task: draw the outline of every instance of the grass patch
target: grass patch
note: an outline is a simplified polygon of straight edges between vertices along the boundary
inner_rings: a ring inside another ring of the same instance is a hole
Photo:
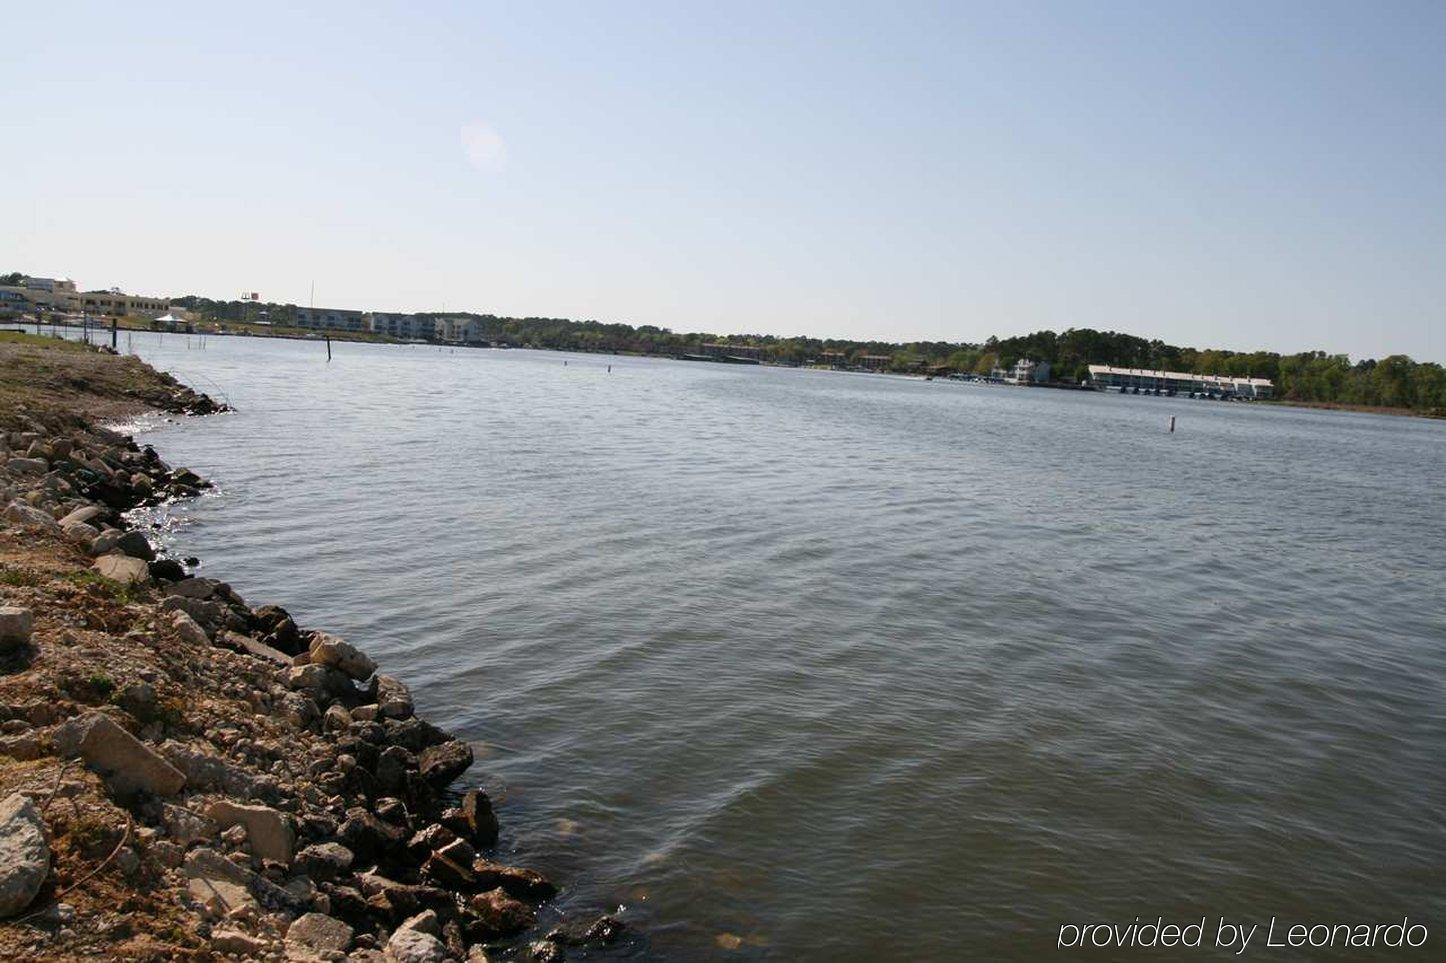
[[[85,352],[93,349],[83,343],[49,335],[38,335],[17,331],[8,331],[0,331],[0,344],[15,344],[71,352]]]
[[[0,570],[0,584],[15,587],[37,587],[47,580],[32,570],[6,567]]]
[[[102,672],[94,672],[84,680],[84,685],[101,699],[108,699],[114,694],[116,687],[115,681],[108,675]]]
[[[90,570],[67,574],[65,579],[77,587],[91,594],[105,598],[121,604],[130,604],[142,599],[142,590],[133,584],[123,584]]]

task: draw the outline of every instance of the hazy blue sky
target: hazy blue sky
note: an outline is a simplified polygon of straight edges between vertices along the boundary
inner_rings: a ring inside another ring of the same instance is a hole
[[[971,340],[1047,327],[1106,326],[1195,346],[1329,350],[1446,360],[1446,3],[1244,3],[604,3],[336,4],[7,4],[3,16],[0,269],[73,276],[82,286],[223,297],[254,289],[267,299],[317,305],[385,309],[456,309],[652,323],[683,330]]]

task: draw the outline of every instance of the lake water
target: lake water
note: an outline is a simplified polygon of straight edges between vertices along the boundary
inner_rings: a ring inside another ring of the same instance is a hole
[[[645,935],[620,953],[656,960],[1032,960],[1053,954],[1060,923],[1150,919],[1216,922],[1446,922],[1446,423],[1364,415],[933,382],[877,376],[550,353],[334,344],[248,339],[132,335],[139,355],[237,406],[237,414],[164,426],[144,436],[170,461],[213,477],[219,493],[178,508],[169,537],[254,603],[282,603],[305,625],[340,631],[413,686],[424,714],[479,746],[472,779],[499,798],[505,849],[558,879],[570,910],[624,909]],[[1433,928],[1423,955],[1436,958],[1446,934]]]

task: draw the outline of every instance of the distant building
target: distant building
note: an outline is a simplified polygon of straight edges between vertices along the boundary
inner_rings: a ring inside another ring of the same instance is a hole
[[[487,340],[484,334],[483,323],[480,318],[460,316],[436,318],[435,323],[435,339],[453,343],[476,344],[486,344]]]
[[[846,352],[836,351],[822,351],[820,357],[820,363],[834,367],[843,367],[847,365],[848,359]]]
[[[34,303],[26,295],[24,287],[14,286],[0,286],[0,317],[10,317],[31,312],[34,308]]]
[[[24,303],[24,311],[34,311],[40,309],[70,313],[80,310],[80,299],[73,281],[61,278],[26,277],[17,285],[0,288],[7,293],[6,301],[13,305]]]
[[[357,332],[366,330],[365,313],[357,310],[316,308],[294,306],[295,326],[316,330],[331,330]]]
[[[701,345],[701,352],[708,357],[723,360],[744,360],[761,363],[765,357],[763,348],[747,345],[712,342]]]
[[[183,309],[174,306],[168,313],[152,320],[151,325],[153,330],[177,332],[191,332],[193,328],[191,315]]]
[[[369,312],[364,317],[366,329],[373,332],[404,340],[431,340],[435,335],[435,324],[432,318],[412,314],[381,312]]]
[[[1250,399],[1267,399],[1273,396],[1273,384],[1269,379],[1253,378],[1240,378],[1159,370],[1120,368],[1102,365],[1089,365],[1089,382],[1097,387],[1137,391],[1216,395],[1222,397]]]
[[[857,361],[858,365],[868,370],[881,370],[889,366],[892,360],[892,356],[888,355],[870,355],[866,354],[858,357]]]
[[[153,319],[169,313],[169,300],[125,294],[118,291],[89,291],[79,295],[80,309],[84,314],[111,317],[139,316]]]
[[[1022,385],[1049,381],[1051,367],[1048,362],[1035,362],[1027,358],[1019,360],[1010,368],[997,367],[991,370],[990,378],[1004,383]]]
[[[23,300],[26,304],[25,311],[46,310],[66,314],[82,313],[93,316],[112,317],[140,316],[153,319],[167,313],[169,306],[168,299],[126,294],[117,290],[79,292],[74,281],[65,278],[25,277],[20,285],[1,288],[6,294],[6,301],[17,305]]]

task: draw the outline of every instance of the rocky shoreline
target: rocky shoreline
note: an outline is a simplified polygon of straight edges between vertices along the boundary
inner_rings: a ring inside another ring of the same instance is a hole
[[[498,821],[485,792],[450,788],[473,763],[472,747],[417,716],[410,691],[351,643],[326,631],[303,629],[278,605],[251,606],[224,582],[190,574],[197,560],[160,558],[144,533],[127,525],[126,511],[199,494],[207,481],[87,418],[114,365],[128,365],[121,406],[203,416],[226,408],[136,361],[97,350],[2,344],[13,369],[49,372],[41,385],[0,396],[0,879],[0,955],[7,959],[193,959],[413,961],[562,960],[570,948],[615,944],[624,925],[611,915],[564,922],[543,933],[537,913],[558,891],[542,874],[495,860]]]

